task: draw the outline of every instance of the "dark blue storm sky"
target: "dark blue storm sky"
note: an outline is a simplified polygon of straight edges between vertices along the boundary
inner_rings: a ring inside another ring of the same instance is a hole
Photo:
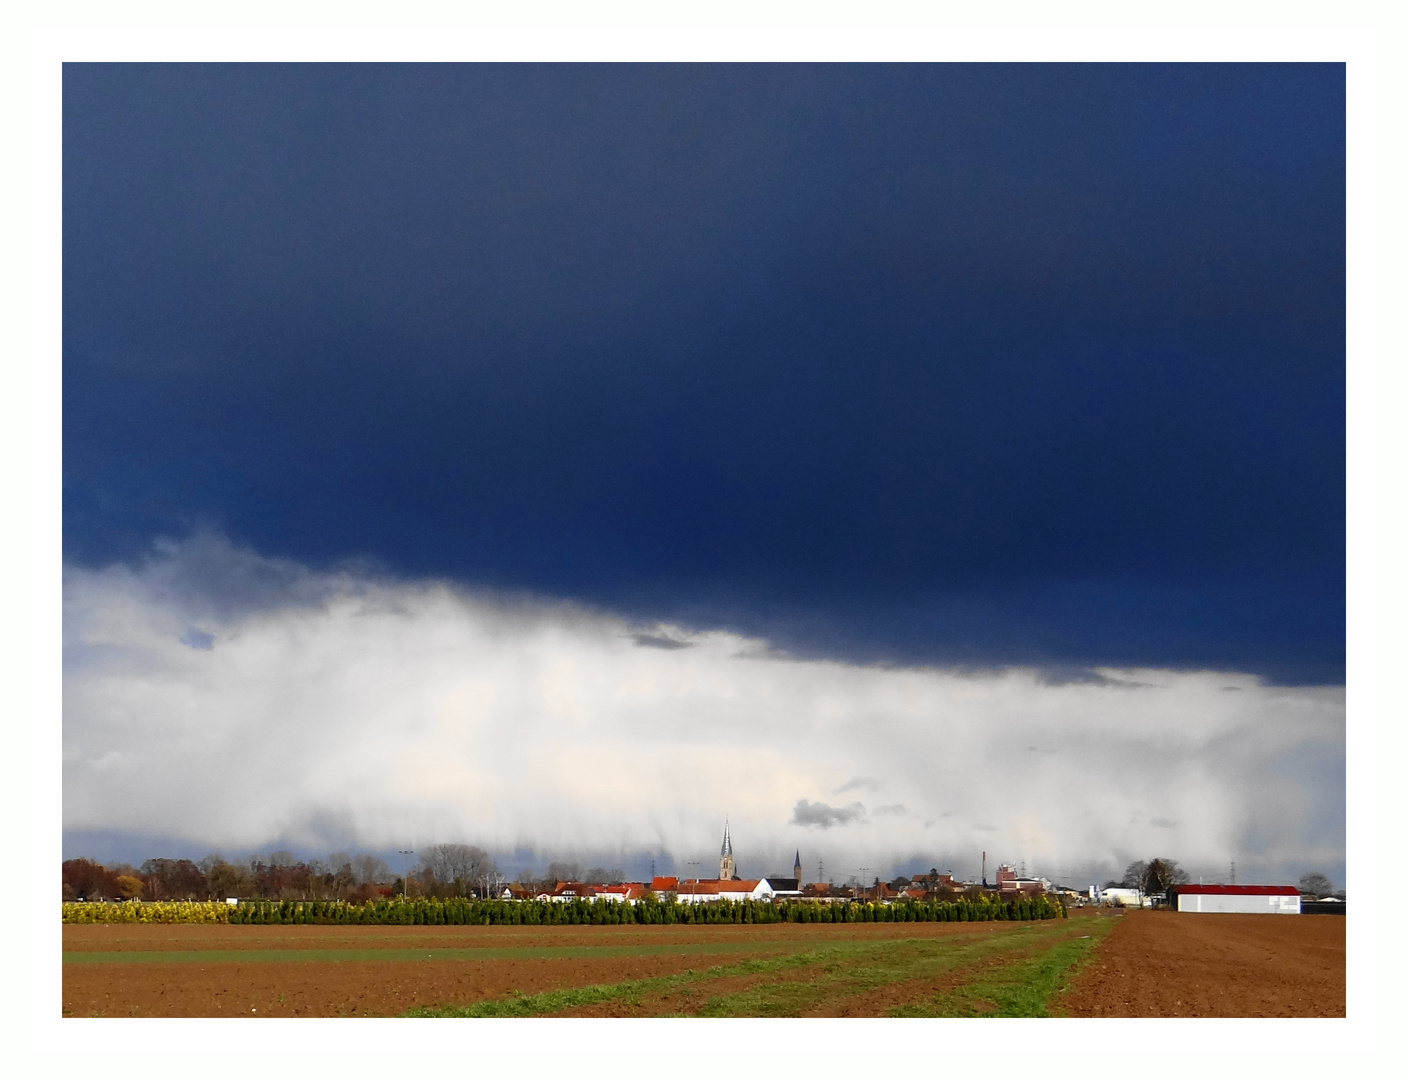
[[[259,551],[317,565],[368,557],[388,572],[570,598],[629,614],[761,634],[796,652],[908,663],[1045,665],[1058,674],[1101,664],[1236,668],[1282,682],[1341,682],[1344,673],[1345,85],[1342,65],[66,65],[64,77],[64,529],[67,560],[84,566],[137,557],[156,539],[210,526]]]

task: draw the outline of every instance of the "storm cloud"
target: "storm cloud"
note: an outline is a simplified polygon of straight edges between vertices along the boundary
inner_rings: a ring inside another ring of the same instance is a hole
[[[834,807],[821,802],[809,802],[805,799],[800,799],[794,807],[791,822],[796,825],[829,828],[835,825],[843,825],[864,819],[865,809],[863,804],[855,802],[843,807]]]
[[[769,872],[797,847],[836,866],[995,858],[1020,859],[1049,876],[1160,853],[1214,871],[1236,858],[1240,874],[1290,872],[1311,863],[1336,873],[1344,852],[1344,689],[1276,686],[1230,671],[1100,670],[1098,679],[1051,682],[1039,670],[1015,667],[975,672],[786,658],[763,641],[723,630],[662,624],[648,631],[689,648],[640,648],[638,627],[622,616],[543,598],[474,592],[442,581],[397,578],[358,566],[319,570],[265,557],[208,534],[153,550],[143,561],[65,570],[64,828],[169,835],[212,846],[257,846],[278,837],[312,846],[353,838],[371,847],[459,840],[500,848],[662,850],[686,859],[711,850],[727,814],[744,872]],[[826,794],[861,785],[887,813],[825,803]]]

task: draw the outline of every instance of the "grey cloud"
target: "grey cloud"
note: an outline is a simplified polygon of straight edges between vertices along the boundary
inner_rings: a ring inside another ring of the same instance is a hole
[[[839,794],[858,789],[864,789],[872,791],[879,791],[879,781],[869,777],[854,777],[833,790],[833,794]]]
[[[844,825],[862,819],[865,813],[865,807],[859,801],[844,807],[833,807],[824,803],[799,799],[793,810],[792,824],[810,827],[830,828],[835,825]]]
[[[1154,827],[1169,829],[1177,828],[1177,822],[1164,818],[1150,819],[1149,824]]]
[[[982,823],[973,825],[974,831],[990,832],[994,832],[998,831],[995,826],[988,824],[980,824]]]
[[[632,640],[639,646],[670,651],[690,648],[693,643],[666,637],[639,633],[632,635]]]
[[[878,815],[903,815],[907,813],[906,807],[901,804],[892,804],[879,807],[874,811]]]

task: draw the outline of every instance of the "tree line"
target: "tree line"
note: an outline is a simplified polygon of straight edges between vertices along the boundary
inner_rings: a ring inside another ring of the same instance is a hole
[[[489,855],[477,846],[462,844],[440,844],[424,849],[414,870],[403,877],[395,876],[383,858],[368,854],[333,853],[327,860],[300,860],[289,851],[277,851],[268,856],[255,855],[244,861],[230,861],[214,853],[200,860],[152,858],[135,867],[125,862],[106,865],[82,857],[61,863],[64,902],[130,900],[152,901],[249,899],[291,901],[341,901],[355,904],[399,894],[414,897],[485,897],[503,880]]]

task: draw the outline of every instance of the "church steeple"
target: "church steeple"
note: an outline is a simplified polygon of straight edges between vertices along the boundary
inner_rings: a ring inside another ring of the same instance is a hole
[[[799,889],[801,884],[802,870],[800,859],[800,852],[798,848],[794,858],[793,877],[797,881]]]
[[[731,880],[735,875],[734,861],[727,818],[720,858],[719,880]]]

